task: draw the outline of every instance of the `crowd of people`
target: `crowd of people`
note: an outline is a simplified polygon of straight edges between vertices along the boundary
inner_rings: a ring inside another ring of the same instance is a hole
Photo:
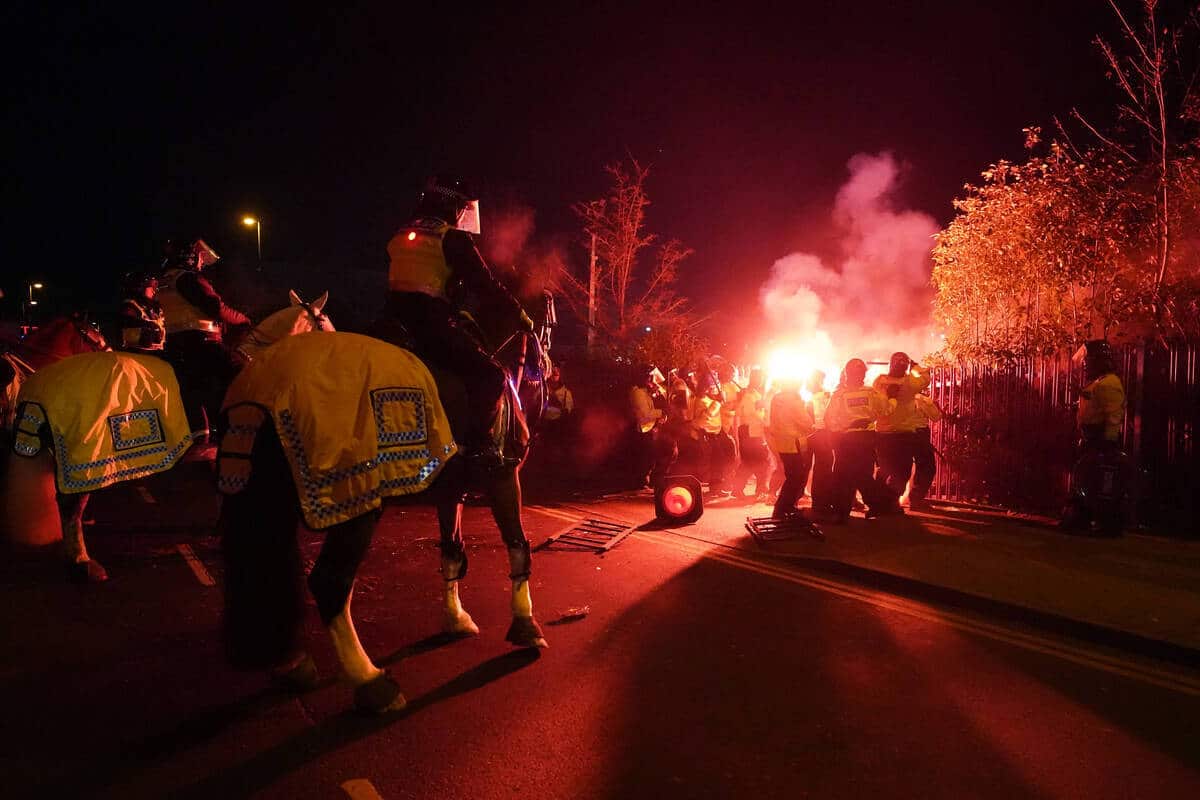
[[[892,355],[888,371],[867,385],[867,363],[857,358],[847,361],[835,390],[825,390],[825,374],[817,370],[804,381],[795,376],[767,376],[761,368],[750,369],[742,382],[734,366],[722,360],[714,370],[705,358],[688,371],[673,369],[666,374],[652,365],[640,370],[628,396],[637,439],[636,484],[641,487],[655,488],[668,474],[683,472],[700,473],[707,481],[709,495],[737,497],[772,503],[775,519],[804,517],[798,506],[806,491],[811,498],[813,521],[843,524],[861,499],[867,518],[904,513],[899,500],[907,494],[910,509],[927,508],[926,496],[935,474],[936,462],[929,427],[942,416],[936,404],[925,392],[930,382],[928,370],[900,351]]]

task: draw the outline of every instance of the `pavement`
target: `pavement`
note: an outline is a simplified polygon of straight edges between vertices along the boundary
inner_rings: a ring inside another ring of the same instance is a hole
[[[715,546],[759,553],[885,590],[949,605],[958,605],[1200,668],[1200,541],[1132,534],[1106,539],[1077,536],[1058,531],[1044,521],[940,503],[931,511],[867,520],[856,512],[847,525],[820,525],[824,539],[801,534],[791,540],[759,542],[745,529],[746,518],[770,516],[771,508],[765,504],[725,497],[708,499],[704,515],[696,524],[664,529]],[[583,517],[595,515],[655,527],[652,495],[647,491],[610,494],[598,499],[579,498],[546,505]]]

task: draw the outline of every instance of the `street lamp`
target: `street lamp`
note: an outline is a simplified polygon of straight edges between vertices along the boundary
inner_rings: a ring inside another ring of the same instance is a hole
[[[248,227],[252,226],[256,228],[256,237],[258,261],[261,262],[261,221],[254,217],[250,216],[245,216],[242,221],[244,225]]]

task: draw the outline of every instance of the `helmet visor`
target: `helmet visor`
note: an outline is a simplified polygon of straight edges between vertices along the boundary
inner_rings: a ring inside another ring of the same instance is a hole
[[[456,228],[463,231],[477,235],[481,234],[480,219],[480,208],[478,200],[473,200],[468,203],[459,214],[456,223]]]

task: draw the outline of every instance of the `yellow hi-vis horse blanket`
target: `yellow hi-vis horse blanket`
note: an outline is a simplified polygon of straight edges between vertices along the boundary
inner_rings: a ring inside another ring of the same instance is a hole
[[[302,514],[310,529],[322,529],[354,518],[380,506],[384,497],[417,493],[427,488],[457,449],[433,379],[424,364],[410,352],[366,336],[337,332],[313,332],[289,337],[270,347],[234,380],[223,403],[229,422],[218,453],[218,490],[229,495],[243,490],[250,477],[255,436],[268,416],[272,419],[290,464]]]
[[[13,450],[19,455],[36,456],[48,440],[55,456],[57,487],[64,494],[86,493],[170,469],[193,442],[175,375],[167,361],[150,356],[116,352],[96,352],[72,356],[38,370],[23,383],[18,400]]]

